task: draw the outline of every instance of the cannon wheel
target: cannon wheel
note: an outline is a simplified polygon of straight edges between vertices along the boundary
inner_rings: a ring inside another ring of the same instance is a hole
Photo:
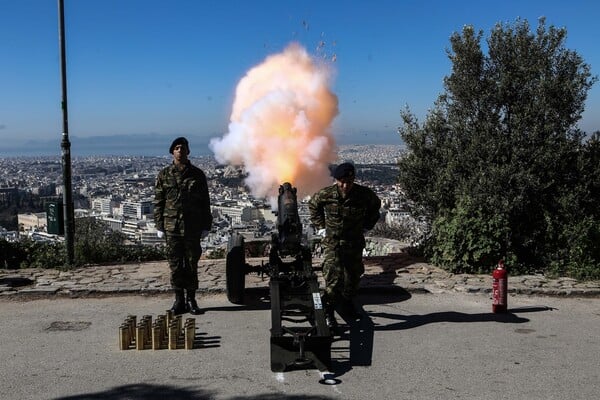
[[[244,239],[242,235],[235,233],[230,237],[228,244],[228,250],[226,258],[226,287],[228,300],[232,303],[237,304],[243,304],[244,300],[245,278],[245,272],[246,268],[245,261]]]

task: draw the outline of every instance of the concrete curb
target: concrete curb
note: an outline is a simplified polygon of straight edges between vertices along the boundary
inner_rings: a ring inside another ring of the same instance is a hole
[[[91,266],[67,271],[47,269],[0,270],[0,298],[19,298],[24,299],[62,297],[93,297],[135,295],[151,296],[156,295],[170,295],[169,270],[166,260],[155,262],[114,265]],[[361,291],[368,292],[397,291],[407,293],[430,293],[434,294],[451,293],[491,294],[492,278],[487,275],[453,274],[402,253],[381,257],[365,257],[365,271],[361,283]],[[508,276],[508,295],[596,298],[600,298],[600,281],[580,282],[570,278],[549,279],[541,275],[529,275],[525,276]],[[224,293],[226,289],[225,260],[202,260],[199,266],[199,275],[200,285],[198,293],[205,295]],[[268,288],[268,277],[249,273],[246,277],[246,288]],[[266,260],[263,258],[245,260],[249,265],[258,265]],[[320,287],[325,286],[321,274],[317,271]],[[320,265],[320,260],[316,259],[312,261],[315,266]]]

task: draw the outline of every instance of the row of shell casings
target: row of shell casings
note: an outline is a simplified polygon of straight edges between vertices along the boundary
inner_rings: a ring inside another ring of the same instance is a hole
[[[167,310],[167,314],[157,316],[153,322],[151,315],[143,315],[138,323],[136,315],[129,315],[119,327],[119,346],[120,350],[126,350],[132,348],[139,350],[150,349],[156,350],[163,349],[167,349],[174,350],[180,348],[193,349],[194,344],[196,327],[194,318],[187,318],[184,323],[180,315],[174,316],[171,310]]]

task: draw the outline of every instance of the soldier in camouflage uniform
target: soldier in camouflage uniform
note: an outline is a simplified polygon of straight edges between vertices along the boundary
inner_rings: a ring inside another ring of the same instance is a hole
[[[154,212],[154,219],[160,239],[166,234],[167,255],[171,274],[171,285],[175,293],[175,301],[171,310],[177,315],[190,311],[193,315],[201,313],[195,298],[195,293],[198,287],[198,278],[197,274],[198,262],[202,251],[200,242],[210,231],[212,223],[212,217],[206,176],[202,170],[192,165],[188,159],[190,151],[188,142],[186,138],[181,137],[174,140],[171,145],[169,151],[173,156],[173,163],[160,171],[157,177],[155,187]]]
[[[355,169],[351,163],[342,163],[333,172],[335,184],[324,188],[312,196],[309,202],[310,217],[312,223],[323,237],[322,244],[324,248],[323,274],[326,284],[325,292],[323,298],[328,324],[333,327],[336,323],[334,316],[334,308],[340,306],[347,315],[355,319],[360,318],[360,314],[356,310],[352,301],[357,292],[361,276],[364,272],[364,266],[362,260],[362,253],[365,246],[364,233],[368,230],[372,229],[380,217],[379,213],[381,202],[377,195],[370,189],[364,186],[354,183]]]

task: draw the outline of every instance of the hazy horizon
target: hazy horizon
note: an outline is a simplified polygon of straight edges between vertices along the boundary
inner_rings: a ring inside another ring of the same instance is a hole
[[[208,145],[211,139],[219,136],[177,135],[164,135],[152,133],[148,134],[114,135],[83,137],[75,135],[69,135],[71,157],[84,156],[120,156],[124,155],[139,156],[169,156],[168,149],[172,140],[179,136],[184,136],[190,141],[191,157],[213,155]],[[0,157],[6,158],[13,157],[61,156],[61,144],[62,136],[58,133],[55,138],[49,138],[45,140],[16,140],[0,143]],[[352,145],[404,145],[398,133],[392,133],[366,134],[360,135],[340,135],[335,137],[337,146]]]

